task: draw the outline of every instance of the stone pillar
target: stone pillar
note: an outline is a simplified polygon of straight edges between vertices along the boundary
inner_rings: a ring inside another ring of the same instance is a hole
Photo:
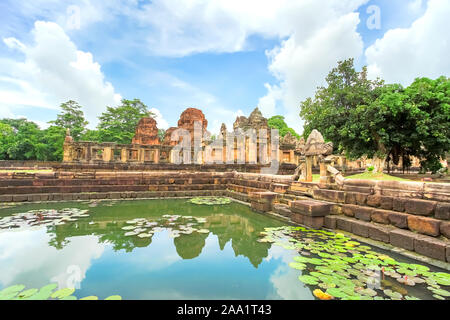
[[[313,180],[312,172],[313,162],[313,156],[306,156],[306,177],[305,181],[308,182],[312,182]]]
[[[63,162],[72,162],[73,160],[73,149],[72,144],[68,143],[65,143],[63,147]]]
[[[328,166],[332,165],[333,161],[332,159],[322,159],[320,162],[320,183],[323,184],[330,184],[333,182],[333,178],[332,174],[328,171]]]
[[[85,147],[86,149],[85,156],[85,160],[86,162],[90,162],[91,160],[92,150],[91,145],[87,145],[89,146]]]
[[[128,152],[127,148],[122,148],[121,151],[121,162],[125,162],[124,163],[128,162]]]
[[[160,159],[160,151],[159,149],[155,149],[154,152],[154,163],[157,164],[159,163]]]
[[[103,150],[102,157],[103,155],[103,161],[106,162],[110,162],[112,158],[112,151],[111,147],[105,147]]]

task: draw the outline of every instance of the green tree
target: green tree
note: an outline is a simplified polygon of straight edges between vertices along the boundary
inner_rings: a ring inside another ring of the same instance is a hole
[[[60,105],[62,112],[57,115],[57,120],[48,122],[62,128],[66,129],[70,129],[71,135],[75,141],[78,141],[83,133],[86,131],[86,126],[88,125],[88,121],[85,120],[84,114],[80,105],[76,101],[70,100]]]
[[[411,85],[404,90],[408,96],[412,109],[411,113],[415,120],[416,129],[408,139],[414,138],[416,147],[413,154],[421,159],[421,166],[424,171],[430,170],[434,173],[441,168],[440,159],[445,157],[446,153],[450,151],[450,78],[443,76],[434,80],[426,78],[417,78]]]
[[[81,141],[85,141],[100,142],[100,134],[99,130],[94,130],[88,129],[81,135],[80,139]]]
[[[276,115],[268,119],[268,123],[269,127],[274,129],[278,129],[279,131],[280,136],[283,137],[289,132],[294,136],[300,139],[300,135],[296,133],[294,129],[291,128],[286,124],[284,116],[278,115]]]
[[[14,131],[12,127],[9,124],[0,122],[0,160],[5,160],[9,159],[8,149],[10,148],[13,142],[14,135]]]
[[[42,132],[42,142],[37,147],[37,160],[46,161],[62,161],[63,155],[63,147],[66,131],[63,127],[57,126],[51,126]]]
[[[319,88],[314,99],[309,98],[301,104],[301,110],[300,114],[305,120],[305,137],[314,129],[321,131],[325,138],[333,142],[338,152],[344,151],[349,158],[357,158],[365,155],[379,160],[376,166],[378,171],[382,170],[387,159],[397,165],[402,157],[403,163],[408,165],[410,156],[416,156],[422,159],[422,166],[435,171],[440,158],[449,150],[449,95],[450,91],[448,78],[442,77],[435,80],[424,78],[418,79],[406,89],[398,84],[384,85],[383,81],[379,80],[371,81],[367,79],[365,66],[360,73],[354,70],[352,59],[339,63],[337,68],[333,69],[327,77],[328,86]]]
[[[104,142],[113,142],[127,144],[131,143],[131,141],[134,135],[137,124],[142,117],[154,116],[149,110],[147,106],[138,99],[130,100],[123,99],[121,105],[117,107],[107,107],[107,110],[99,118],[100,122],[98,128],[99,133],[98,136],[99,141]]]
[[[12,135],[8,139],[8,144],[1,149],[6,149],[6,159],[15,160],[36,160],[38,155],[38,150],[37,146],[42,143],[42,135],[41,131],[36,123],[23,119],[1,119],[0,123],[10,126],[12,130]],[[11,132],[7,129],[10,134]]]
[[[162,141],[163,141],[165,134],[166,130],[162,129],[158,129],[158,136],[161,142]]]

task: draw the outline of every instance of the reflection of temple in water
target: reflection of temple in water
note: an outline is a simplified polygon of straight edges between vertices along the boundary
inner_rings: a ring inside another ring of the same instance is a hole
[[[194,259],[200,255],[204,247],[207,238],[211,234],[217,236],[219,246],[222,251],[230,240],[231,245],[236,257],[241,255],[248,258],[252,265],[256,268],[268,254],[269,245],[265,243],[261,243],[257,242],[260,233],[266,225],[257,223],[237,214],[233,215],[210,212],[209,216],[200,215],[208,221],[201,227],[210,230],[210,234],[205,234],[195,232],[191,234],[181,234],[180,237],[174,238],[174,246],[179,256],[183,259]],[[49,231],[53,236],[49,244],[60,250],[70,242],[69,238],[78,236],[95,235],[99,237],[99,241],[103,243],[111,243],[115,251],[124,250],[129,253],[135,248],[143,248],[149,246],[152,242],[152,237],[148,238],[140,238],[136,236],[124,236],[125,231],[121,228],[127,225],[125,222],[131,218],[125,216],[121,219],[118,217],[105,217],[101,220],[96,219],[94,224],[89,224],[89,221],[79,221],[74,224],[62,225],[50,228]],[[220,211],[220,208],[208,208],[209,210]]]

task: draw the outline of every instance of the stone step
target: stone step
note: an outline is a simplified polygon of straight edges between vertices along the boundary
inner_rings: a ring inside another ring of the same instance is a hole
[[[297,196],[308,196],[311,194],[306,191],[302,191],[289,189],[289,190],[286,191],[286,194]]]
[[[291,217],[292,213],[288,205],[282,204],[274,204],[273,206],[273,210],[274,212],[279,214],[283,216],[290,217]]]
[[[359,236],[391,244],[391,245],[415,252],[434,259],[443,261],[450,262],[450,241],[444,238],[437,238],[402,229],[397,228],[393,226],[370,222],[362,221],[352,217],[337,215],[331,215],[324,218],[324,224],[326,228],[341,230],[349,232]]]
[[[332,204],[320,201],[314,200],[299,200],[290,202],[290,208],[292,212],[301,214],[306,216],[315,217],[323,217],[329,215],[331,211]]]

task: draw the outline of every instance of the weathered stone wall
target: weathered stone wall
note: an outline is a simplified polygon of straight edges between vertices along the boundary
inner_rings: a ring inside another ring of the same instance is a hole
[[[356,180],[345,180],[344,185],[338,190],[317,188],[312,192],[315,199],[332,203],[334,204],[331,214],[324,219],[324,226],[333,229],[340,229],[364,237],[380,241],[439,260],[450,262],[450,184],[442,184],[415,182]]]

